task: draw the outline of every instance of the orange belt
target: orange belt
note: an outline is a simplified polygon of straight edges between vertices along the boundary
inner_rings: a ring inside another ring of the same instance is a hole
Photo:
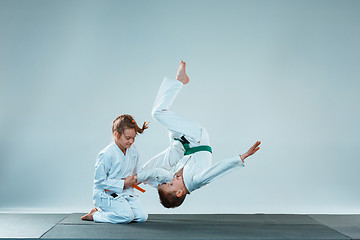
[[[145,190],[137,185],[138,184],[133,184],[132,187],[138,190],[143,193],[145,192]]]
[[[133,183],[132,188],[134,188],[143,193],[146,191],[147,190],[145,190],[137,185],[138,184],[134,184]],[[111,191],[107,189],[103,189],[106,191],[104,192],[109,192]]]

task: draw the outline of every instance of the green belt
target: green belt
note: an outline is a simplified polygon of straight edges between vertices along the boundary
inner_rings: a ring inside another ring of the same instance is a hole
[[[182,143],[185,150],[184,155],[189,155],[198,152],[203,151],[207,151],[211,153],[212,153],[212,149],[211,147],[206,145],[198,146],[190,148],[189,146],[189,142],[183,137],[181,138],[183,139],[174,138],[174,140],[177,140],[181,142]],[[185,141],[183,140],[185,139]]]

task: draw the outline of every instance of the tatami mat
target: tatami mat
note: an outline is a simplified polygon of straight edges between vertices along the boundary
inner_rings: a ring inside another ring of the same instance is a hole
[[[89,239],[146,239],[151,240],[164,239],[208,239],[212,240],[221,239],[252,239],[256,240],[265,239],[287,239],[291,240],[300,239],[328,240],[343,239],[360,239],[360,215],[311,215],[289,214],[178,214],[171,215],[161,214],[150,214],[147,222],[143,223],[118,224],[98,223],[83,221],[79,218],[85,213],[74,213],[70,214],[0,214],[0,239],[7,239]]]

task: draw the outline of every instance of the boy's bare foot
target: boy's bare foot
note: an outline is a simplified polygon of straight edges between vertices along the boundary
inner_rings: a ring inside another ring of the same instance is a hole
[[[179,66],[177,74],[176,79],[183,83],[184,85],[188,83],[189,81],[189,77],[187,75],[185,70],[186,64],[185,62],[181,61],[180,66]]]
[[[96,211],[99,211],[95,208],[93,208],[89,213],[81,217],[82,220],[91,221],[93,221],[93,216]]]

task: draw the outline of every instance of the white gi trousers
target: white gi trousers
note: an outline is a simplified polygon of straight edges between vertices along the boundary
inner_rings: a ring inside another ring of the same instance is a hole
[[[94,222],[117,223],[142,222],[146,221],[148,216],[141,206],[139,201],[136,196],[128,195],[129,194],[124,194],[114,198],[111,197],[107,198],[101,198],[99,202],[96,204],[99,211],[94,214]]]

